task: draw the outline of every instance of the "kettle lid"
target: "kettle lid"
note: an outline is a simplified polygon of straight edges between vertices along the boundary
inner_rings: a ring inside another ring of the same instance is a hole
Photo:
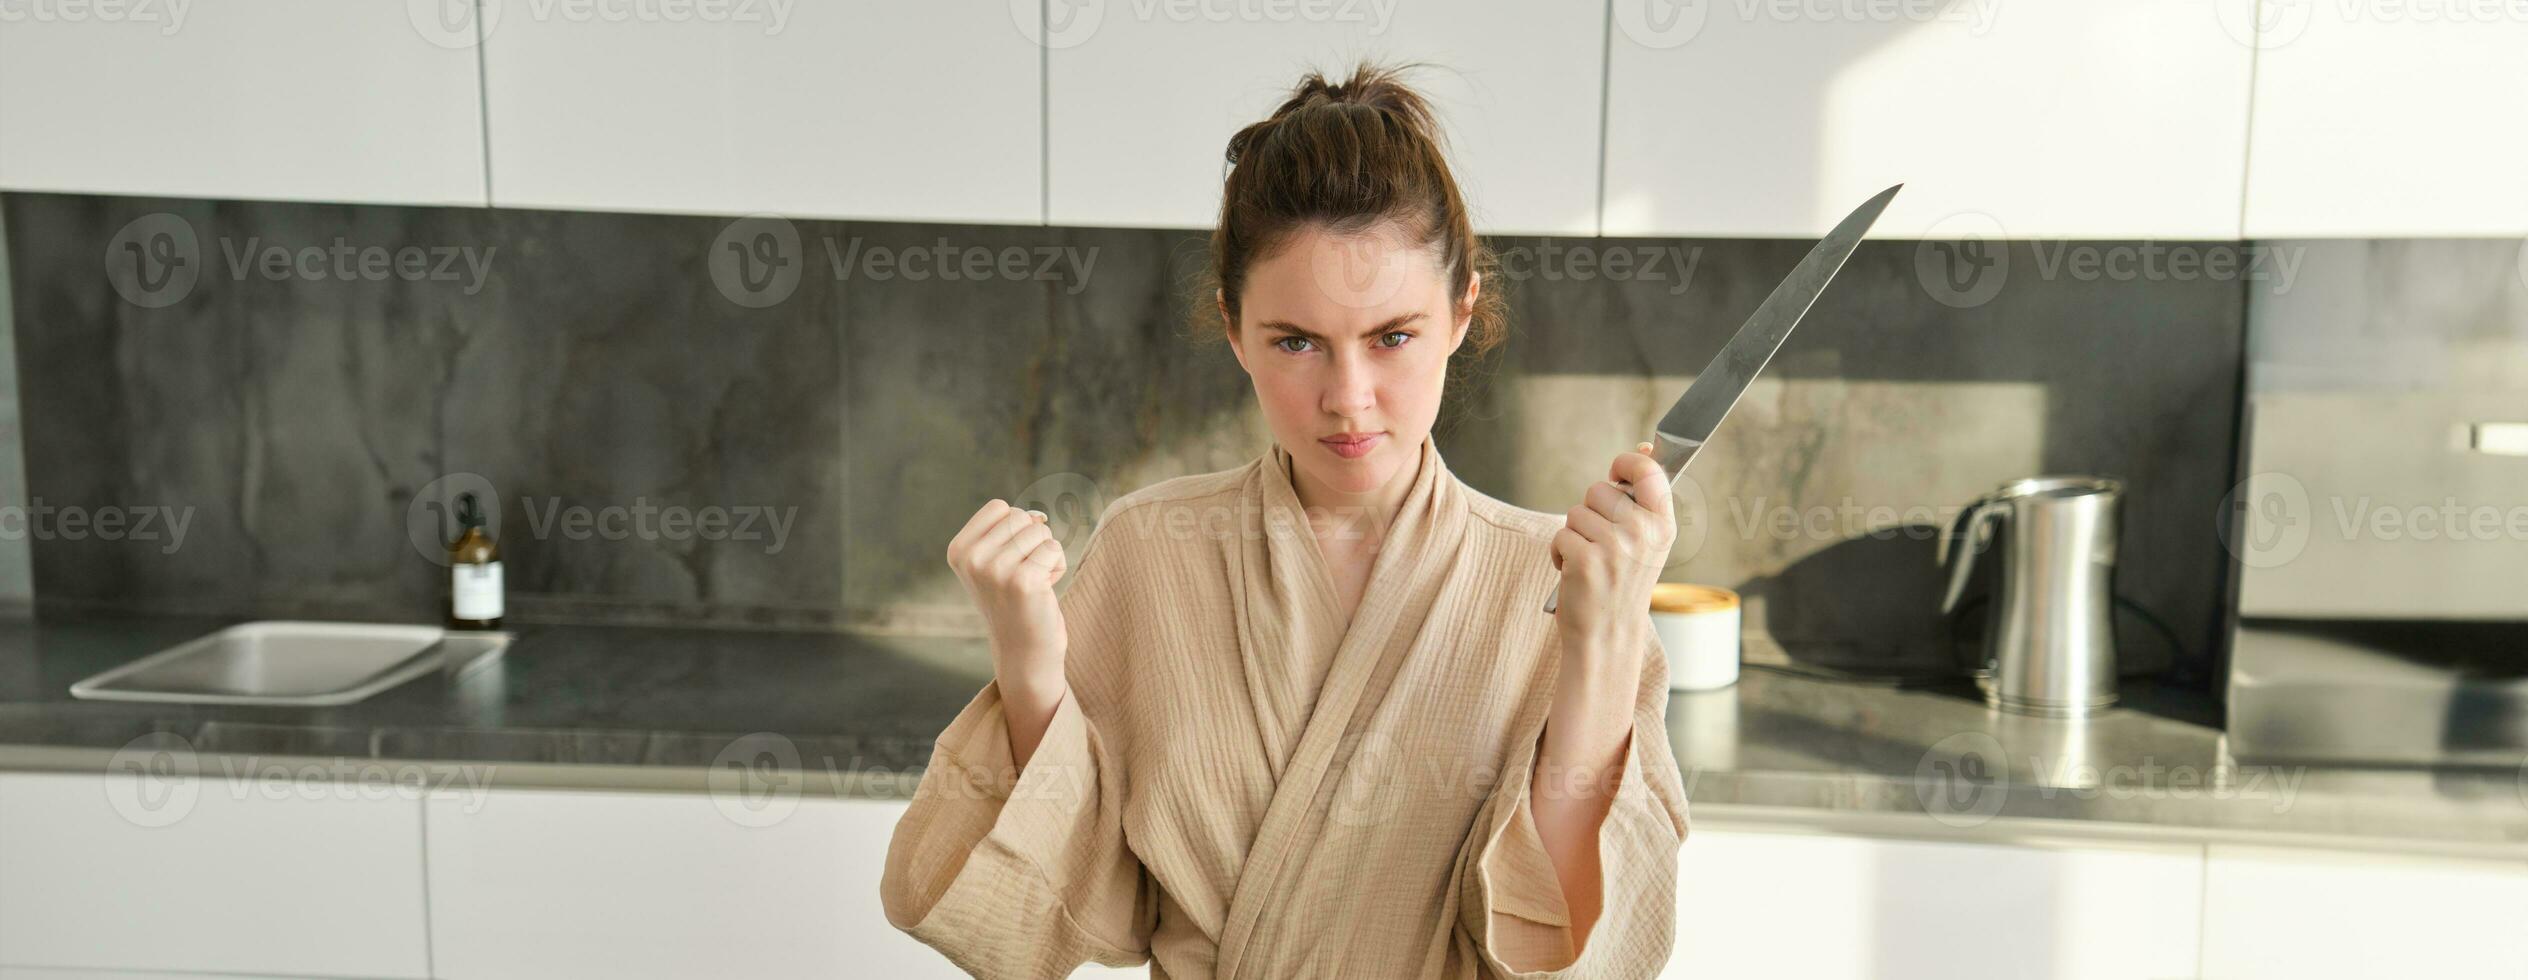
[[[1999,501],[2027,497],[2063,498],[2097,494],[2120,495],[2123,489],[2122,481],[2113,478],[2073,475],[2028,477],[2003,483],[1983,498],[1989,501]]]

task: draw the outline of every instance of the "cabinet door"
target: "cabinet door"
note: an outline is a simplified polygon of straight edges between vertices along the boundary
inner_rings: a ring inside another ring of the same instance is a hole
[[[2407,977],[2528,977],[2528,863],[2451,861],[2215,845],[2207,849],[2204,977],[2230,980]]]
[[[1431,64],[1407,79],[1436,103],[1453,165],[1481,230],[1498,233],[1595,234],[1605,10],[1599,4],[1421,3],[1363,0],[1283,4],[1148,2],[1088,4],[1051,0],[1047,38],[1049,205],[1054,224],[1208,228],[1218,220],[1226,141],[1237,129],[1266,117],[1310,66],[1340,78],[1360,59]]]
[[[477,53],[442,30],[427,16],[436,0],[407,3],[318,0],[141,0],[129,4],[17,3],[18,16],[0,16],[0,189],[191,197],[478,206],[486,203]]]
[[[0,964],[66,969],[395,978],[428,977],[419,791],[316,775],[312,778],[236,779],[164,775],[148,770],[73,774],[0,774]]]
[[[2269,3],[2256,70],[2252,149],[2247,187],[2247,237],[2517,236],[2528,232],[2528,181],[2520,180],[2521,162],[2528,159],[2528,126],[2521,126],[2521,100],[2528,91],[2528,11],[2518,5]]]
[[[1679,3],[1674,0],[1613,0],[1616,28],[1610,32],[1605,222],[1608,235],[1815,237],[1873,193],[1900,181],[1907,186],[1873,230],[1879,237],[2010,238],[2237,238],[2252,51],[2224,26],[2243,21],[2257,0],[2121,0],[2111,3]]]
[[[2193,976],[2198,951],[2201,850],[2194,846],[2062,848],[1890,840],[1798,834],[1696,830],[1681,851],[1679,923],[1675,952],[1664,975],[1672,977],[1935,978],[2117,978]]]
[[[450,979],[554,978],[827,977],[954,978],[962,975],[943,956],[889,926],[878,897],[884,854],[903,803],[791,798],[750,809],[746,800],[702,794],[494,790],[476,795],[442,794],[427,801],[432,942],[437,973]]]
[[[1037,224],[1042,220],[1041,59],[1007,3],[794,3],[749,1],[693,6],[675,20],[641,13],[670,7],[587,5],[508,4],[484,42],[494,202],[499,206]]]
[[[268,974],[261,975],[120,971],[99,971],[83,969],[23,968],[0,966],[0,980],[303,980]]]

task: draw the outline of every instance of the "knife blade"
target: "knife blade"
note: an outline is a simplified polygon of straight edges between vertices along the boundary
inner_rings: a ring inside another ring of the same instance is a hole
[[[1655,427],[1651,455],[1673,484],[1845,263],[1869,229],[1903,185],[1886,188],[1856,208],[1823,237],[1768,296],[1670,408]],[[1549,615],[1558,608],[1559,585],[1543,607]],[[1630,484],[1619,480],[1615,486],[1629,492]]]

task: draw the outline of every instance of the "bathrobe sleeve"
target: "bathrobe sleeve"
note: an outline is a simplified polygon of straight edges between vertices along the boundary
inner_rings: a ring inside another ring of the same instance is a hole
[[[1083,650],[1080,623],[1109,601],[1106,562],[1084,555],[1063,601],[1073,640],[1066,671],[1071,681],[1025,771],[1015,771],[998,681],[986,685],[940,734],[910,807],[893,830],[880,889],[889,922],[943,953],[955,965],[983,979],[1062,977],[1087,960],[1119,967],[1144,964],[1156,918],[1156,884],[1127,845],[1122,824],[1125,779],[1118,752],[1088,710],[1100,701],[1081,697],[1084,661],[1120,655],[1102,644]]]
[[[1155,924],[1155,894],[1143,869],[1124,843],[1115,769],[1094,725],[1083,715],[1075,695],[1067,693],[1024,772],[1013,772],[1005,716],[996,682],[984,688],[939,738],[913,802],[894,830],[884,869],[881,898],[890,923],[943,953],[954,964],[979,978],[1061,977],[1089,959],[1114,967],[1146,963],[1149,933]]]
[[[1540,740],[1531,736],[1514,755],[1483,809],[1469,841],[1473,867],[1463,878],[1461,921],[1492,973],[1515,978],[1631,978],[1656,976],[1673,949],[1679,851],[1689,827],[1686,796],[1666,731],[1666,658],[1654,635],[1649,641],[1617,789],[1599,833],[1601,911],[1583,949],[1573,950],[1567,902],[1531,812],[1531,782]]]

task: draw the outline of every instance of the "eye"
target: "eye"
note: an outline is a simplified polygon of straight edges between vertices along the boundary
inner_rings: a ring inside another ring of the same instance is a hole
[[[1385,349],[1395,349],[1405,345],[1413,335],[1411,331],[1390,331],[1381,337],[1382,341],[1388,338],[1402,337],[1407,340],[1390,343],[1383,343],[1379,346]]]
[[[1285,342],[1296,342],[1302,344],[1308,343],[1306,338],[1294,336],[1283,336],[1272,341],[1272,345],[1289,353],[1301,353],[1305,351],[1282,346]]]

